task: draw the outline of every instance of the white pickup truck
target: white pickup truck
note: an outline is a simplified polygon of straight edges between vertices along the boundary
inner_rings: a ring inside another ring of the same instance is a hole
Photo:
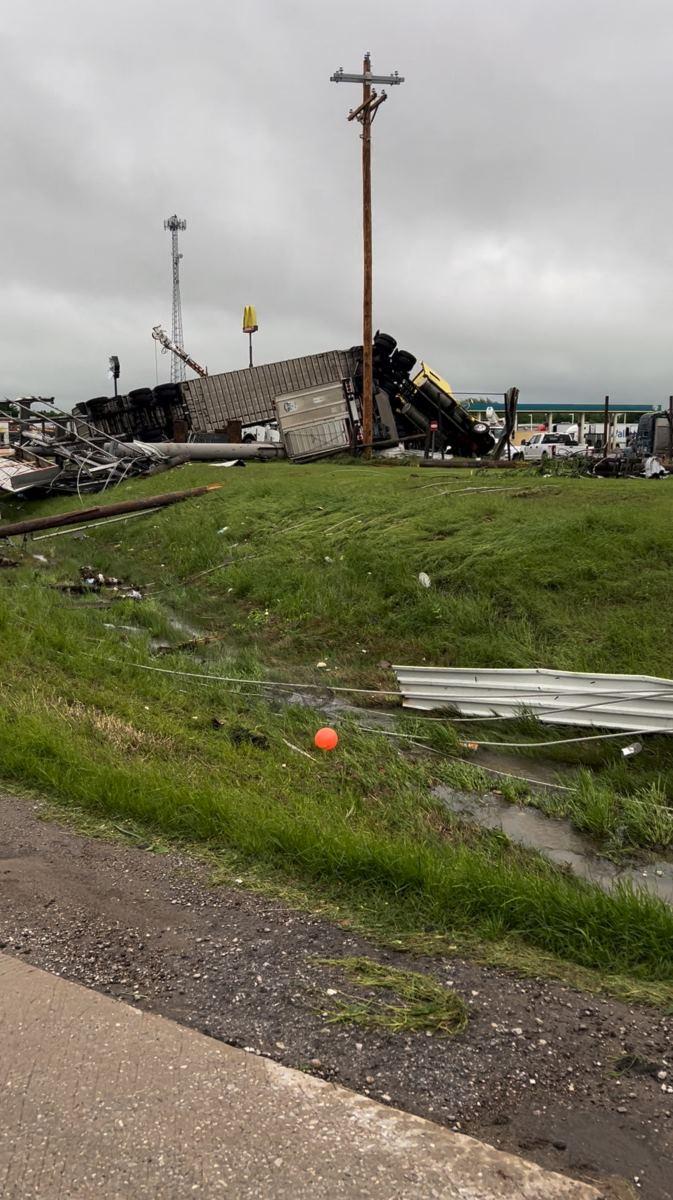
[[[586,446],[577,443],[569,434],[544,432],[534,434],[526,441],[516,448],[515,458],[533,461],[538,461],[548,457],[555,457],[564,458],[586,453]]]

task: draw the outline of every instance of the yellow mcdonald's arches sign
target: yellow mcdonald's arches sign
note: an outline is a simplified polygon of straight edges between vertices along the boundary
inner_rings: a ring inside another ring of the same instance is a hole
[[[245,305],[243,313],[243,324],[242,328],[244,333],[252,333],[258,330],[258,328],[255,305]]]

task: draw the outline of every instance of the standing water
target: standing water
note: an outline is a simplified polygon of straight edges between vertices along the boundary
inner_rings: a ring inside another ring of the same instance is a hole
[[[547,817],[534,808],[512,804],[492,793],[480,796],[439,785],[432,793],[454,814],[485,829],[502,831],[514,844],[536,850],[553,863],[570,868],[574,874],[608,891],[617,883],[626,882],[673,905],[673,863],[663,860],[638,868],[630,866],[621,867],[607,859],[596,855],[589,841],[566,820]]]

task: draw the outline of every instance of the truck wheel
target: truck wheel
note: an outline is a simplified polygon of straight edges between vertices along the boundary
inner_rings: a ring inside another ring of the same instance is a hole
[[[395,370],[406,374],[410,373],[416,363],[417,359],[414,355],[407,351],[398,349],[393,355],[391,364]]]
[[[378,353],[388,357],[395,351],[397,344],[396,340],[390,335],[380,332],[376,332],[374,339],[374,345],[375,349]]]

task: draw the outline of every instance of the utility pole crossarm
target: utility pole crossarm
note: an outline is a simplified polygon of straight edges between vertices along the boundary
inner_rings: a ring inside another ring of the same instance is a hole
[[[369,72],[361,74],[352,74],[344,73],[342,67],[329,78],[333,82],[344,82],[351,83],[388,85],[393,86],[405,82],[404,77],[400,76],[398,72],[388,76],[373,75]]]

